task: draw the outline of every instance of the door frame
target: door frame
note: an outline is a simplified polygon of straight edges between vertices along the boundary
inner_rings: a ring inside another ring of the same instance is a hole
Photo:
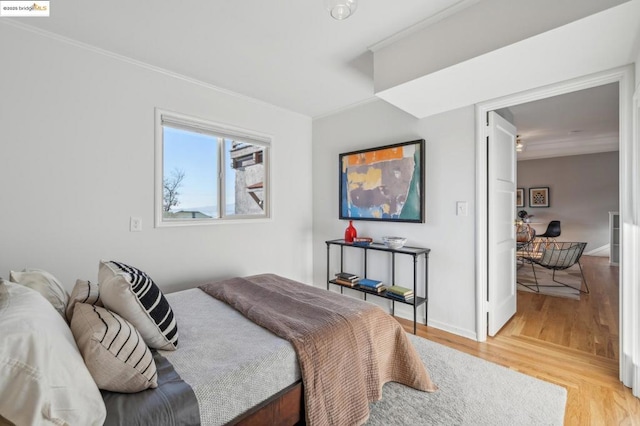
[[[640,311],[640,299],[633,286],[640,274],[640,268],[632,262],[625,262],[625,259],[638,259],[640,255],[640,247],[634,243],[640,218],[640,214],[636,211],[638,188],[637,178],[640,170],[640,157],[634,145],[640,145],[639,136],[632,133],[632,114],[634,87],[634,69],[632,64],[622,67],[514,94],[477,104],[476,109],[476,236],[476,333],[478,341],[486,341],[489,307],[487,299],[488,245],[488,213],[486,123],[487,112],[541,99],[616,82],[619,86],[619,207],[622,226],[620,251],[619,280],[620,313],[619,317],[620,337],[620,379],[629,386],[635,381],[634,376],[639,379],[640,359],[640,338],[636,337],[640,328],[638,321],[634,321],[634,312]]]

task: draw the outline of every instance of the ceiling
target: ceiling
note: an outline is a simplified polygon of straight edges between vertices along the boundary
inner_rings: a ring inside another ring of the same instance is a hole
[[[510,107],[508,111],[513,115],[513,120],[525,148],[523,152],[518,153],[518,159],[522,160],[612,151],[617,151],[619,146],[619,92],[618,83],[609,84]]]
[[[20,25],[31,26],[228,90],[312,117],[318,117],[373,98],[373,59],[369,47],[428,18],[444,17],[479,0],[404,0],[391,3],[383,0],[362,0],[354,16],[341,22],[331,18],[325,7],[325,0],[245,0],[241,1],[195,0],[176,2],[149,0],[99,2],[80,0],[51,1],[50,18],[18,18]]]
[[[403,0],[392,3],[381,0],[362,0],[355,15],[344,21],[333,20],[325,9],[325,0],[247,0],[241,1],[195,0],[185,3],[150,0],[98,2],[76,0],[52,1],[50,18],[17,18],[4,20],[19,26],[60,37],[191,78],[212,86],[252,98],[314,118],[330,114],[374,98],[373,57],[369,47],[425,27],[474,4],[480,0]],[[586,146],[583,141],[617,137],[617,84],[509,108],[527,148],[518,158],[539,158],[560,153],[549,148],[560,142]]]

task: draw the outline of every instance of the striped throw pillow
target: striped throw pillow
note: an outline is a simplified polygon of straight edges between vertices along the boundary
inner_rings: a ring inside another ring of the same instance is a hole
[[[132,393],[157,387],[157,372],[152,353],[134,326],[120,316],[101,307],[80,303],[76,303],[70,327],[87,367],[98,387],[105,390],[124,393]]]
[[[99,306],[104,306],[100,298],[100,292],[98,284],[85,280],[78,279],[69,298],[66,310],[66,318],[68,323],[71,322],[75,306],[78,303],[82,303]]]
[[[100,261],[99,276],[101,299],[106,308],[118,314],[133,324],[140,333],[147,344],[151,348],[167,350],[176,350],[178,342],[178,329],[172,309],[160,289],[146,273],[134,267],[116,261]]]

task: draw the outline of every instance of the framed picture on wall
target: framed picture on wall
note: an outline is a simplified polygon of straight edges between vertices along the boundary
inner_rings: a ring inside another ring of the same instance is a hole
[[[339,218],[353,220],[409,222],[424,223],[425,219],[424,193],[425,181],[425,140],[417,140],[339,154]]]
[[[549,191],[549,187],[538,187],[534,188],[529,188],[529,207],[549,207],[550,205]]]
[[[516,207],[524,207],[524,188],[517,188],[516,191]]]

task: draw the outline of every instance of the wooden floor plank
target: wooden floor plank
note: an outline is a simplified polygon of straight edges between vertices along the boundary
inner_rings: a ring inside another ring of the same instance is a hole
[[[590,294],[581,296],[579,300],[548,296],[522,291],[518,292],[518,307],[516,315],[508,322],[498,335],[482,343],[419,324],[417,335],[425,338],[540,379],[565,387],[568,391],[564,425],[640,425],[640,401],[619,380],[618,267],[608,265],[608,258],[583,256],[581,261],[586,279],[590,289]],[[413,332],[413,323],[403,319],[397,319],[407,331]]]

